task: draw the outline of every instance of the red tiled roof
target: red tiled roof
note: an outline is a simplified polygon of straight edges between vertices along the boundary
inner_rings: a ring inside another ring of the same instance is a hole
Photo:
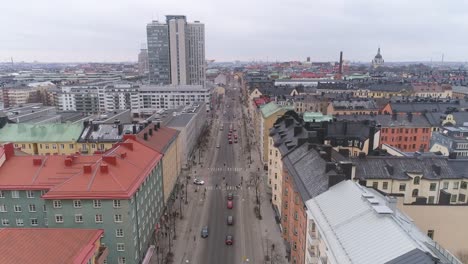
[[[46,199],[71,199],[75,198],[86,199],[130,198],[151,170],[156,166],[162,157],[160,153],[132,139],[128,139],[124,142],[117,143],[114,148],[101,155],[77,156],[15,156],[8,159],[0,169],[0,189],[21,190],[50,190],[42,197]]]
[[[159,152],[164,154],[167,150],[170,144],[179,133],[179,131],[168,127],[161,127],[155,132],[155,124],[150,124],[136,135],[136,140],[141,143]],[[144,136],[145,132],[147,135],[147,140],[144,140]],[[148,134],[150,129],[152,129],[152,135]]]
[[[96,243],[104,232],[103,230],[93,229],[69,229],[47,228],[4,228],[0,230],[0,263],[19,263],[26,264],[49,263],[63,263],[86,264],[88,259],[92,257],[96,248]]]

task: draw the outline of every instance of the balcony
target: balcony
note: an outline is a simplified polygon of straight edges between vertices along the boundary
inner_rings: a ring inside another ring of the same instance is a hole
[[[103,264],[109,254],[109,252],[108,248],[104,246],[100,246],[99,249],[98,253],[95,257],[95,263],[98,264]]]

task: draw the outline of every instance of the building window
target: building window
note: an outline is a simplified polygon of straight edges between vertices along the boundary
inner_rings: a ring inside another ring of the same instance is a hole
[[[126,264],[126,258],[124,257],[119,257],[118,260],[118,264]]]
[[[123,229],[116,229],[116,237],[124,237],[124,233]]]
[[[406,187],[406,184],[402,183],[399,185],[399,191],[405,191]]]
[[[124,243],[117,243],[117,251],[125,251],[125,248]]]
[[[372,186],[374,189],[378,189],[378,182],[374,182],[373,181]]]
[[[4,204],[0,205],[0,212],[7,212],[7,208],[6,205],[2,205]]]
[[[412,197],[417,197],[419,192],[418,189],[414,189],[412,192]]]
[[[83,223],[83,218],[82,214],[75,214],[75,222],[78,223]]]
[[[277,190],[277,184],[274,184],[274,190]]]
[[[466,195],[464,194],[459,194],[458,201],[462,203],[465,203]]]
[[[275,179],[277,179],[277,173],[275,173]]]
[[[103,223],[103,219],[102,214],[96,214],[95,217],[95,222],[98,223]]]
[[[414,177],[413,182],[413,184],[418,185],[420,184],[420,178],[421,177],[418,176]]]
[[[27,198],[34,198],[34,192],[29,190],[27,192],[26,190],[27,196]]]
[[[24,222],[22,218],[17,218],[16,221],[16,225],[19,226],[24,226]]]
[[[5,226],[9,226],[9,219],[3,218],[2,221],[2,225]]]
[[[35,204],[30,204],[29,207],[29,212],[36,212],[36,208]]]
[[[457,195],[456,194],[452,194],[451,197],[450,203],[451,202],[452,203],[456,203],[457,201]]]
[[[295,240],[293,243],[293,250],[296,251],[297,249],[297,243]]]
[[[61,200],[54,200],[53,203],[53,207],[56,208],[62,208],[62,204]]]
[[[383,190],[387,190],[388,188],[388,182],[383,182],[383,187],[382,185]]]
[[[44,203],[43,208],[43,212],[47,212],[47,207]]]
[[[20,205],[14,205],[14,212],[22,212],[22,209]]]
[[[20,198],[19,191],[13,190],[15,191],[11,191],[12,198]]]
[[[427,234],[429,238],[434,239],[434,230],[428,230]]]
[[[0,191],[0,198],[5,198],[5,196],[4,191]]]
[[[437,186],[437,184],[435,183],[430,183],[430,191],[435,191]]]
[[[434,204],[435,198],[434,196],[429,196],[428,199],[428,204]]]
[[[443,182],[443,188],[441,189],[448,189],[449,187],[449,182]]]
[[[122,222],[122,215],[120,214],[115,214],[114,216],[114,220],[117,224],[118,223]]]
[[[38,224],[38,219],[36,218],[31,218],[30,221],[31,226],[37,226]]]
[[[454,182],[453,185],[453,189],[459,189],[459,182]]]
[[[81,200],[73,200],[74,209],[75,208],[81,208],[82,206]]]
[[[116,208],[120,208],[121,206],[121,201],[119,200],[113,200],[113,207]]]
[[[462,181],[461,184],[461,189],[467,189],[467,185],[468,185],[466,181]],[[1,195],[0,198],[2,198]]]
[[[56,223],[63,223],[64,219],[63,221],[63,215],[59,214],[57,214],[56,213],[55,218]]]
[[[96,208],[101,208],[101,200],[93,200],[93,207]]]

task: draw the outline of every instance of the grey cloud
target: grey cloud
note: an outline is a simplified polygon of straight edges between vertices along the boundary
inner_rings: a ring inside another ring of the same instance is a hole
[[[190,21],[199,20],[206,24],[206,56],[220,61],[242,59],[301,60],[308,56],[315,60],[336,60],[340,50],[344,51],[346,59],[368,61],[374,56],[378,45],[382,48],[384,59],[388,61],[421,60],[437,59],[444,53],[447,60],[458,61],[467,60],[468,37],[464,36],[468,29],[468,2],[461,0],[444,1],[428,0],[395,0],[391,1],[373,0],[333,0],[321,1],[299,0],[243,0],[233,1],[199,0],[159,1],[149,0],[80,0],[63,1],[53,0],[25,0],[2,3],[2,15],[0,19],[0,61],[6,61],[12,56],[18,60],[61,61],[135,61],[141,43],[146,42],[145,25],[153,19],[163,20],[165,14],[185,14]]]

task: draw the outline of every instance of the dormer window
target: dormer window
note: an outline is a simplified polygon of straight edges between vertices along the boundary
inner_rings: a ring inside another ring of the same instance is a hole
[[[419,185],[420,183],[420,178],[421,177],[418,176],[414,177],[413,182],[414,185]]]

